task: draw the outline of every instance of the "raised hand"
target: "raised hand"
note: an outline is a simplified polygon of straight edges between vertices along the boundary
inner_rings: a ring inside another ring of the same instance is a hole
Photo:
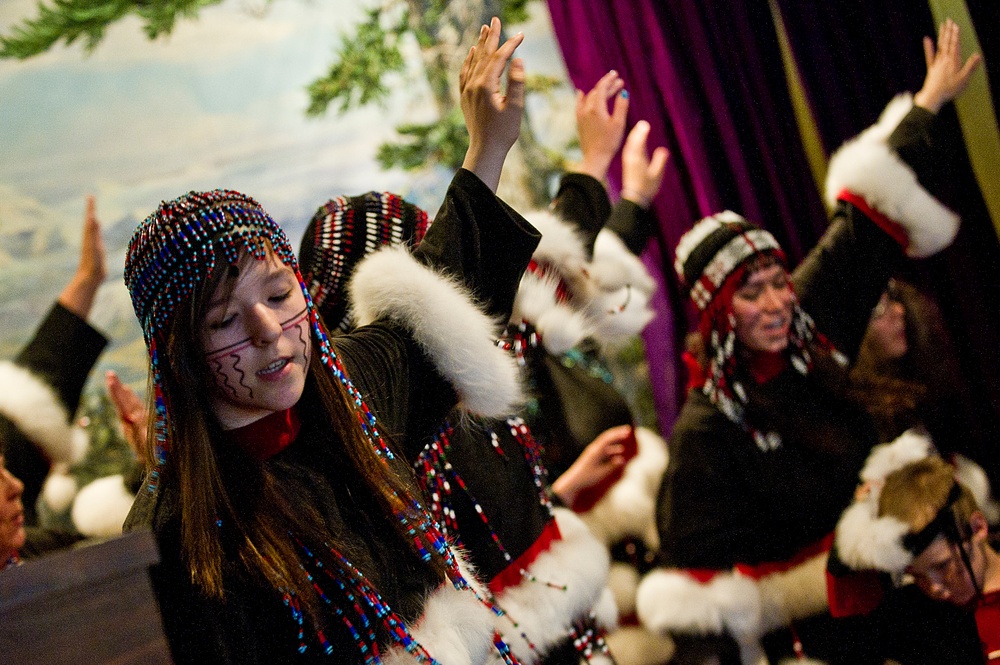
[[[65,307],[82,318],[86,318],[90,312],[98,289],[106,277],[107,272],[105,247],[100,226],[96,214],[96,204],[93,196],[88,196],[84,218],[80,258],[75,274],[59,296],[58,301]]]
[[[105,379],[107,392],[116,410],[126,440],[142,464],[149,466],[151,461],[147,444],[147,436],[149,421],[148,412],[144,403],[133,390],[123,383],[114,371],[108,370]]]
[[[613,157],[621,146],[625,131],[626,117],[629,106],[628,95],[624,88],[624,82],[615,70],[611,70],[601,78],[589,92],[577,91],[576,114],[579,140],[583,158],[579,171],[603,182]],[[613,109],[609,112],[608,100],[614,97]]]
[[[499,18],[493,17],[490,26],[482,26],[477,44],[471,48],[463,64],[459,79],[461,106],[469,134],[470,143],[463,166],[474,173],[495,193],[506,154],[518,138],[524,108],[525,74],[523,63],[520,59],[511,59],[515,50],[523,40],[523,33],[518,33],[499,46],[501,26]],[[505,92],[500,89],[504,68],[508,69]]]
[[[651,125],[646,121],[641,119],[629,133],[622,152],[622,198],[629,200],[644,208],[648,208],[652,200],[658,192],[662,184],[666,164],[669,157],[669,151],[663,146],[655,148],[650,158],[647,153],[647,141]]]
[[[936,50],[933,40],[926,36],[923,41],[927,71],[924,83],[921,89],[914,97],[914,103],[935,113],[946,103],[952,100],[964,91],[981,61],[981,56],[977,53],[972,55],[963,63],[961,53],[959,27],[953,20],[948,19],[940,26]]]

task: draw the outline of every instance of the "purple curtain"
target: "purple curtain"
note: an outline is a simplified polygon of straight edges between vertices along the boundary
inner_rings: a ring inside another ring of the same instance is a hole
[[[645,259],[661,281],[657,318],[644,334],[660,426],[668,433],[683,399],[684,373],[678,363],[684,335],[696,322],[692,311],[679,293],[672,267],[674,248],[679,238],[699,217],[730,208],[769,228],[796,262],[826,228],[826,218],[801,145],[786,87],[780,53],[767,3],[633,0],[547,0],[554,27],[573,85],[586,91],[609,69],[619,70],[630,93],[629,125],[643,118],[651,123],[650,145],[666,145],[672,152],[663,189],[653,206],[660,226]],[[611,175],[612,188],[620,187],[620,165],[614,165]]]
[[[928,4],[909,0],[882,0],[878,3],[856,0],[825,4],[778,0],[807,95],[826,148],[834,148],[872,122],[892,95],[903,90],[917,91],[926,73],[921,38],[937,32]],[[941,110],[937,135],[941,137],[941,164],[924,185],[963,217],[962,227],[953,246],[933,259],[909,265],[906,276],[933,296],[943,311],[947,328],[955,342],[962,374],[969,390],[965,405],[974,426],[963,451],[980,462],[995,480],[1000,479],[1000,457],[994,450],[1000,438],[1000,303],[1000,245],[970,165],[954,110],[950,105]],[[986,0],[967,0],[987,62],[1000,62],[1000,39],[995,28],[1000,17],[997,3]],[[992,92],[996,101],[998,76],[993,75]]]

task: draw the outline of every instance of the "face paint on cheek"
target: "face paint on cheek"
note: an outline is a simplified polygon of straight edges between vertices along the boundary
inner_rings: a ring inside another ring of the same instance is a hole
[[[247,344],[236,350],[223,355],[215,354],[209,364],[213,368],[216,384],[220,390],[227,393],[235,399],[245,398],[253,400],[253,390],[245,382],[246,375],[240,366],[243,357],[239,352],[251,346]]]
[[[308,366],[311,341],[308,312],[307,306],[302,311],[285,322],[281,323],[283,332],[295,327],[298,334],[298,339],[301,345],[304,366]]]

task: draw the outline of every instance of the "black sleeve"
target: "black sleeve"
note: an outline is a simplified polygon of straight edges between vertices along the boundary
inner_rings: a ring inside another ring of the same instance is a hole
[[[561,180],[559,189],[551,205],[553,212],[559,217],[572,223],[582,230],[587,237],[587,252],[592,253],[594,240],[597,234],[606,223],[611,213],[611,204],[606,190],[603,184],[591,176],[580,173],[566,173]]]
[[[829,228],[820,241],[793,273],[793,283],[804,310],[812,316],[819,330],[829,337],[838,349],[851,358],[856,356],[872,310],[891,277],[901,266],[904,256],[903,248],[860,209],[842,200],[836,208]],[[935,116],[925,109],[914,106],[895,128],[886,143],[920,179],[922,172],[927,174],[934,159],[934,146],[930,136]]]
[[[468,287],[489,316],[505,321],[509,316],[521,277],[540,238],[538,232],[516,212],[500,199],[473,173],[461,168],[455,176],[434,222],[414,253],[415,258],[424,264],[446,272]]]
[[[621,199],[613,208],[609,219],[605,227],[618,234],[630,251],[637,256],[641,254],[645,248],[654,227],[654,220],[652,212],[627,199]]]
[[[900,245],[852,204],[840,202],[829,228],[820,241],[793,273],[792,278],[802,308],[814,319],[817,329],[827,336],[839,350],[851,358],[855,358],[873,309],[891,277],[903,263],[903,251]]]
[[[57,302],[40,325],[31,341],[18,355],[14,362],[39,375],[55,390],[71,417],[78,407],[84,385],[100,354],[107,344],[107,339],[83,319],[67,309]]]
[[[444,203],[427,234],[414,253],[414,258],[429,268],[446,273],[470,290],[487,315],[500,322],[509,318],[521,276],[540,237],[533,227],[497,197],[471,172],[460,170],[453,180]],[[457,401],[456,392],[434,367],[433,360],[415,340],[407,325],[417,325],[395,318],[389,310],[372,325],[364,326],[334,340],[348,371],[382,423],[383,431],[396,441],[410,462],[416,458],[428,436],[433,434]]]

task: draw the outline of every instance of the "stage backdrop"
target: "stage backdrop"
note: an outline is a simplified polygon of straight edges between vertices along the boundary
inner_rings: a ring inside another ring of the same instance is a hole
[[[112,341],[89,385],[92,392],[100,386],[104,368],[114,368],[136,389],[144,390],[146,351],[122,279],[125,246],[138,222],[160,203],[192,189],[233,188],[255,196],[286,230],[296,245],[314,209],[331,196],[377,189],[396,191],[434,214],[451,177],[450,168],[383,169],[375,159],[379,145],[394,138],[397,125],[432,122],[441,107],[423,73],[417,40],[402,40],[403,70],[384,79],[388,94],[382,105],[367,105],[340,115],[334,104],[320,117],[307,117],[307,86],[327,72],[341,43],[358,38],[358,26],[367,22],[366,3],[349,0],[260,2],[229,0],[203,9],[195,20],[179,20],[169,37],[148,41],[139,18],[132,16],[110,26],[101,42],[87,55],[81,39],[68,46],[60,43],[34,58],[0,60],[0,273],[0,358],[11,358],[26,341],[75,269],[85,196],[94,193],[108,251],[109,276],[100,291],[92,320]],[[523,30],[527,37],[519,52],[530,72],[548,77],[547,93],[532,96],[530,110],[535,133],[551,147],[565,146],[573,132],[573,98],[543,2],[532,2],[528,21],[504,28]],[[35,0],[8,0],[0,4],[0,35],[39,15]]]

